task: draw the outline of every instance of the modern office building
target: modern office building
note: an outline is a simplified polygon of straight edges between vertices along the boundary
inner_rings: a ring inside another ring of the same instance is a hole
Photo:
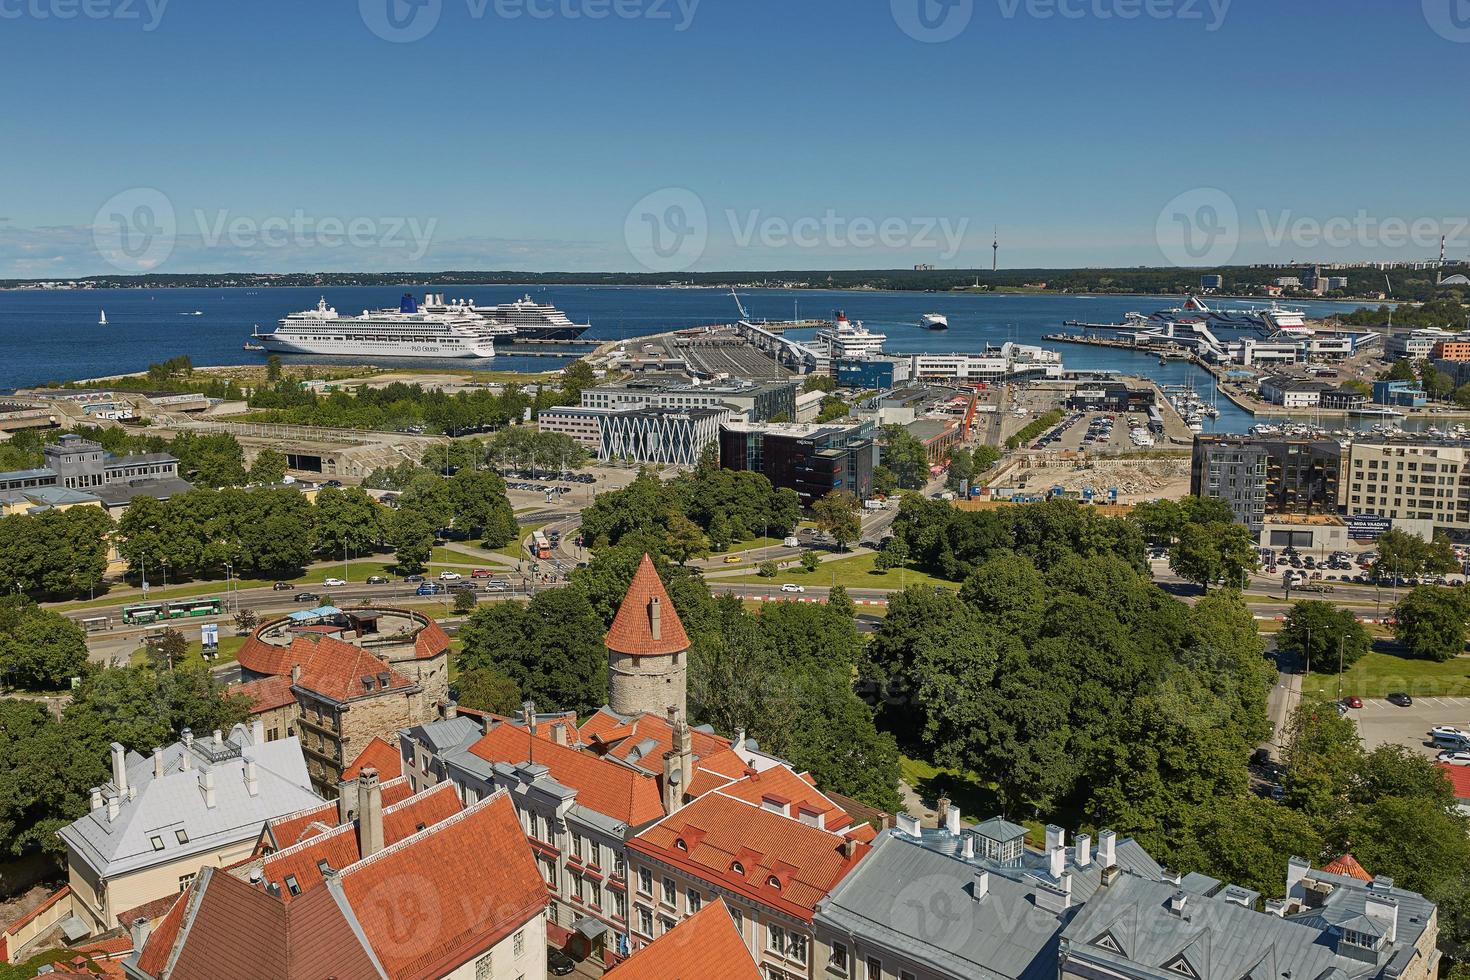
[[[782,414],[789,419],[795,419],[798,384],[790,381],[752,382],[727,382],[708,384],[673,384],[659,380],[599,386],[582,391],[581,408],[615,411],[639,409],[687,409],[728,407],[746,420],[761,422]]]
[[[1275,376],[1263,379],[1260,385],[1261,397],[1269,403],[1288,408],[1311,408],[1320,406],[1322,392],[1330,390],[1332,386],[1322,382]]]
[[[1427,397],[1423,388],[1419,382],[1383,380],[1373,382],[1373,403],[1379,405],[1418,408],[1427,404]]]
[[[721,465],[726,469],[759,472],[767,476],[775,487],[795,489],[805,508],[833,490],[851,492],[861,500],[871,496],[873,471],[877,464],[878,452],[875,423],[825,425],[730,422],[722,427],[720,433]]]
[[[893,389],[909,380],[913,365],[912,359],[904,357],[869,357],[840,359],[833,362],[834,375],[840,388],[868,391],[884,391]]]
[[[611,412],[604,416],[601,425],[601,438],[597,453],[600,461],[626,460],[657,465],[692,466],[696,464],[704,450],[718,441],[721,426],[731,420],[732,412],[728,407],[682,409],[647,409]]]
[[[1227,501],[1237,521],[1259,533],[1267,515],[1309,516],[1337,512],[1342,450],[1337,442],[1326,440],[1266,439],[1237,436],[1199,436],[1195,439],[1191,470],[1191,493]]]
[[[1190,491],[1192,495],[1223,500],[1229,505],[1237,523],[1256,529],[1262,525],[1266,510],[1266,480],[1268,451],[1263,443],[1248,438],[1228,436],[1197,436],[1193,447]]]

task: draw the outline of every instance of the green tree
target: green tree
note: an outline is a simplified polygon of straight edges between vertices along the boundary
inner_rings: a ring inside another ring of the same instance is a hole
[[[394,550],[397,569],[401,574],[420,574],[425,570],[432,555],[435,533],[434,524],[420,509],[402,507],[393,515],[390,525],[389,541]]]
[[[1168,860],[1172,866],[1185,867],[1269,895],[1280,893],[1283,869],[1292,856],[1314,857],[1323,851],[1323,838],[1305,814],[1252,795],[1215,799],[1190,810],[1178,842],[1165,854],[1156,852],[1157,857]]]
[[[461,671],[494,669],[514,681],[523,696],[543,704],[584,714],[593,711],[607,699],[607,653],[602,641],[606,629],[585,595],[577,587],[541,591],[526,605],[503,603],[477,609],[459,632],[463,647],[456,660]]]
[[[458,703],[461,707],[504,715],[512,715],[520,708],[523,702],[519,688],[510,677],[493,668],[464,670],[457,675],[455,686]]]
[[[885,466],[880,465],[874,469],[873,480],[873,491],[876,496],[885,497],[890,497],[899,491],[898,480],[893,471]]]
[[[1395,362],[1383,376],[1383,380],[1400,381],[1406,381],[1410,382],[1418,380],[1413,361],[1407,357]]]
[[[881,431],[881,464],[893,474],[899,487],[905,489],[921,489],[927,484],[929,477],[929,461],[924,445],[901,425],[884,425]]]
[[[1218,582],[1233,588],[1244,588],[1251,572],[1259,566],[1259,557],[1256,546],[1247,529],[1238,525],[1222,523],[1191,523],[1184,524],[1177,544],[1170,556],[1170,567],[1183,578],[1201,585],[1206,589]]]
[[[40,850],[60,855],[65,849],[55,832],[87,811],[90,788],[106,781],[105,743],[69,718],[61,723],[48,714],[45,704],[35,701],[0,699],[0,853],[14,858]]]
[[[814,374],[807,376],[803,384],[803,392],[820,391],[830,393],[836,391],[836,380],[829,375]]]
[[[1293,715],[1286,731],[1284,759],[1287,767],[1282,780],[1286,803],[1293,808],[1302,811],[1319,827],[1337,825],[1349,812],[1349,805],[1362,760],[1362,749],[1354,721],[1340,715],[1331,702],[1319,699],[1301,701]]]
[[[477,607],[477,597],[474,592],[467,590],[460,590],[455,593],[452,605],[453,611],[459,615],[465,615],[470,613]]]
[[[1342,609],[1330,602],[1315,600],[1295,602],[1278,635],[1278,647],[1296,651],[1312,669],[1324,673],[1335,673],[1339,668],[1339,658],[1343,670],[1349,669],[1372,648],[1372,637],[1351,610]]]
[[[974,472],[974,457],[969,450],[962,447],[956,447],[951,455],[946,481],[947,487],[958,494],[962,494],[966,498],[970,497],[971,483]]]
[[[681,513],[673,511],[668,518],[666,524],[666,554],[681,565],[686,564],[690,559],[705,557],[710,553],[709,541],[699,526]]]
[[[811,573],[817,571],[821,564],[820,559],[815,552],[809,551],[804,551],[801,556],[800,563],[802,567],[806,572]]]
[[[88,663],[86,640],[83,630],[68,618],[22,601],[0,603],[0,673],[6,683],[23,689],[54,690],[67,688],[72,677],[85,675]]]
[[[832,491],[812,504],[812,514],[818,528],[833,538],[839,550],[845,550],[848,543],[857,539],[861,533],[861,507],[855,496],[846,491]]]
[[[280,483],[287,474],[288,464],[286,457],[276,450],[264,449],[256,457],[249,470],[248,479],[253,484],[272,485]]]
[[[275,383],[280,381],[282,377],[282,360],[280,356],[275,354],[268,355],[266,370],[266,379],[268,383]]]
[[[856,614],[856,606],[844,587],[839,584],[830,588],[827,605],[833,612],[846,618],[853,618]]]
[[[1400,600],[1395,609],[1393,631],[1395,637],[1412,656],[1445,663],[1465,653],[1466,627],[1470,622],[1470,604],[1461,593],[1450,589],[1426,586],[1413,589]]]
[[[155,670],[171,670],[184,659],[188,644],[182,632],[172,627],[168,627],[156,634],[149,636],[146,641],[146,648],[149,661]]]
[[[329,557],[369,554],[383,538],[382,521],[392,517],[360,487],[326,488],[318,492],[315,503],[318,552]]]
[[[770,578],[775,578],[780,568],[774,560],[765,560],[758,563],[757,569],[759,577]]]

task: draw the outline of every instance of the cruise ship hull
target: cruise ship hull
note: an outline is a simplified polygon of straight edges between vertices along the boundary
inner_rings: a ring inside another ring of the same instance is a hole
[[[495,356],[493,342],[486,340],[470,344],[445,344],[430,342],[394,342],[378,344],[355,341],[284,339],[274,335],[258,335],[251,338],[268,352],[374,358],[488,359]]]
[[[549,327],[541,327],[525,325],[517,325],[514,340],[527,341],[564,341],[577,340],[590,328],[590,324],[583,324],[570,327],[553,326]]]

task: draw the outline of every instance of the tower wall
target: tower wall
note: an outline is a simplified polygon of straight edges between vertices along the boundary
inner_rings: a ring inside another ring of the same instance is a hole
[[[633,715],[645,712],[663,715],[671,705],[682,714],[686,711],[687,685],[687,651],[667,655],[633,656],[609,651],[609,707],[618,714]]]

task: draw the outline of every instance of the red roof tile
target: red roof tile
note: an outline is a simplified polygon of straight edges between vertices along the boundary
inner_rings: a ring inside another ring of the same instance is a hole
[[[664,812],[660,791],[654,778],[592,754],[538,739],[534,747],[534,761],[548,768],[551,778],[577,791],[577,800],[581,804],[631,826],[637,826],[662,817]],[[470,747],[470,752],[487,761],[518,765],[532,760],[532,738],[526,730],[510,724],[500,724]]]
[[[301,645],[315,646],[315,650],[301,659],[301,675],[297,686],[339,702],[344,702],[389,691],[402,691],[414,686],[412,681],[366,651],[351,644],[327,638],[298,637],[292,644],[293,651]]]
[[[254,714],[272,710],[295,704],[297,700],[291,690],[291,682],[289,676],[273,676],[243,683],[230,689],[228,693],[245,695],[251,699],[250,712]]]
[[[580,728],[578,736],[596,752],[626,761],[640,743],[651,739],[656,745],[641,756],[643,768],[661,771],[663,755],[673,748],[673,727],[665,714],[643,713],[630,721],[625,721],[606,709],[599,709]],[[733,752],[729,741],[718,736],[691,728],[691,745],[701,768],[707,768],[735,779],[744,774],[745,764]]]
[[[341,781],[355,780],[364,767],[376,768],[383,780],[396,779],[402,775],[402,757],[399,749],[380,737],[374,736],[365,746],[341,777]]]
[[[373,951],[390,976],[404,980],[443,976],[476,954],[489,948],[544,910],[549,895],[508,794],[501,792],[425,831],[346,868],[338,880]]]
[[[605,974],[605,980],[761,980],[760,971],[736,929],[723,900],[716,900],[666,933],[627,961]]]
[[[871,848],[865,843],[845,841],[840,835],[809,826],[716,792],[700,798],[629,840],[629,848],[680,868],[690,874],[728,888],[754,900],[810,921],[816,905]],[[745,873],[737,873],[731,865],[739,859]],[[768,882],[773,876],[779,881],[779,888]],[[848,847],[854,848],[850,858],[845,852]],[[686,847],[676,845],[682,839]]]
[[[751,769],[743,778],[721,788],[719,792],[759,807],[767,797],[789,805],[789,815],[796,818],[803,812],[822,816],[826,830],[841,831],[852,823],[852,819],[844,810],[813,787],[808,779],[783,765],[777,765],[758,773]]]
[[[1346,853],[1323,867],[1324,872],[1352,877],[1364,881],[1373,881],[1372,876],[1365,871],[1351,853]]]
[[[336,826],[338,821],[338,806],[336,802],[329,802],[286,815],[269,822],[261,839],[271,844],[274,849],[284,849]],[[413,793],[407,778],[400,777],[380,784],[384,808],[389,807],[408,799]]]
[[[159,919],[170,911],[178,897],[178,893],[173,893],[121,912],[116,920],[125,927],[130,927],[138,918],[144,918],[152,922]]]
[[[297,656],[301,651],[293,650],[293,646],[284,646],[268,643],[259,638],[260,632],[275,627],[281,620],[276,620],[263,626],[248,638],[237,653],[237,660],[241,666],[256,674],[289,676],[292,666],[304,661]],[[414,659],[427,659],[445,654],[450,644],[450,639],[443,629],[430,617],[408,611],[383,609],[413,618],[423,624],[414,638]],[[299,632],[296,639],[306,639]],[[346,613],[350,615],[355,611],[347,608]]]
[[[627,594],[616,615],[605,641],[609,650],[630,655],[664,655],[687,650],[691,643],[649,556],[645,554],[635,574]],[[659,633],[654,636],[652,611],[656,602],[659,608]]]
[[[1451,766],[1441,763],[1437,763],[1447,778],[1451,782],[1456,798],[1462,800],[1470,800],[1470,767]]]
[[[165,968],[180,931],[187,910],[194,892],[192,888],[177,896],[173,906],[156,928],[152,931],[138,960],[138,967],[146,973],[156,977]]]

